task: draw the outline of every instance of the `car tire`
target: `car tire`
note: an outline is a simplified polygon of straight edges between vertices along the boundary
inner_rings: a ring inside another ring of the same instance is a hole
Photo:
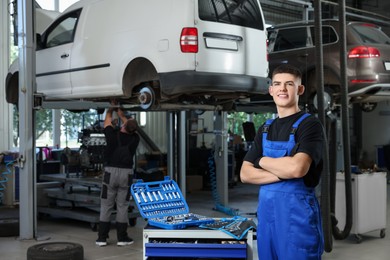
[[[17,106],[18,105],[19,93],[18,89],[19,83],[18,72],[17,72],[13,75],[7,75],[6,82],[6,99],[7,103],[13,104]]]
[[[317,97],[318,99],[317,91],[317,87],[316,71],[310,71],[302,84],[305,86],[304,98],[305,97],[303,101],[308,105],[309,110],[314,112],[318,112],[318,108]],[[332,110],[336,101],[334,95],[339,92],[340,86],[339,82],[337,80],[333,80],[332,83],[328,82],[328,83],[324,82],[324,92],[325,98],[324,102],[325,110]],[[335,75],[327,70],[327,73],[324,73],[324,78],[326,77],[332,79],[338,78]]]
[[[332,109],[334,101],[333,92],[331,89],[332,88],[325,87],[324,90],[324,109],[327,111]],[[317,93],[316,93],[313,98],[313,106],[316,112],[318,111],[318,103],[317,99],[318,97]]]
[[[84,260],[84,252],[83,248],[80,244],[69,242],[49,242],[47,243],[43,243],[35,245],[28,248],[27,253],[27,260],[47,260],[51,259],[62,260],[70,260],[68,259],[77,260]]]

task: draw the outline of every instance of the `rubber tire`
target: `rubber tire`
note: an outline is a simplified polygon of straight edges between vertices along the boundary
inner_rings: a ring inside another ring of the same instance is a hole
[[[84,260],[84,252],[83,248],[80,244],[76,243],[68,242],[49,242],[47,243],[43,243],[32,246],[28,248],[27,253],[27,260],[49,260],[53,259],[58,260]]]
[[[13,218],[9,218],[7,219],[0,219],[0,237],[18,236],[19,234],[19,219]]]

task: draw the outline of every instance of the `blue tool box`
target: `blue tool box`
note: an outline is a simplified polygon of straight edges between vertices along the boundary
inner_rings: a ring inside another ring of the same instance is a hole
[[[149,225],[165,229],[183,229],[190,226],[197,226],[214,222],[213,218],[204,216],[189,212],[189,208],[180,189],[175,181],[170,179],[168,176],[163,181],[145,182],[139,180],[131,185],[131,193],[142,217],[148,220]]]

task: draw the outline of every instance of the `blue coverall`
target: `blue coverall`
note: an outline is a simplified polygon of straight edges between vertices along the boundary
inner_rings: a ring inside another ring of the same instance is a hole
[[[289,179],[274,183],[260,186],[259,203],[257,211],[258,220],[257,235],[258,255],[260,260],[270,260],[274,259],[285,260],[303,260],[320,259],[323,252],[323,236],[319,204],[315,196],[314,188],[307,187],[304,183],[303,178],[297,179]],[[293,125],[288,141],[271,141],[267,140],[268,128],[273,120],[268,120],[265,125],[262,138],[263,156],[277,158],[279,157],[290,156],[292,151],[296,144],[294,134],[301,121],[310,114],[303,114]]]

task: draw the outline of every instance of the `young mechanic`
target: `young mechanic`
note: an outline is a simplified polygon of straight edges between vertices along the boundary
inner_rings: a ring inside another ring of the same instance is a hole
[[[320,121],[314,116],[301,111],[298,106],[299,96],[303,94],[305,89],[301,82],[301,72],[296,68],[286,64],[277,67],[273,72],[272,84],[269,88],[269,92],[273,99],[277,109],[278,118],[272,120],[268,120],[258,131],[255,137],[254,143],[244,158],[240,174],[241,182],[260,185],[257,215],[258,219],[257,234],[258,255],[261,260],[281,259],[286,260],[320,259],[323,252],[323,235],[321,221],[320,207],[315,195],[314,188],[318,185],[322,168],[322,158],[324,142],[323,127]]]

